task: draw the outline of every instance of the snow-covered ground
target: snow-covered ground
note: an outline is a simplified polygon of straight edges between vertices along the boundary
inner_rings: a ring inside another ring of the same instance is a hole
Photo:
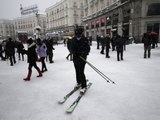
[[[100,54],[100,50],[96,50],[96,44],[95,42],[91,48],[91,51],[88,57],[88,61],[91,63],[111,79],[116,82],[116,85],[108,83],[91,68],[87,64],[85,70],[86,76],[93,84],[91,87],[83,97],[75,110],[72,114],[67,114],[65,111],[79,94],[79,92],[74,93],[64,104],[61,105],[57,103],[63,96],[71,90],[76,83],[74,67],[72,61],[67,61],[65,57],[66,57],[68,53],[67,48],[62,45],[55,46],[54,57],[55,63],[51,64],[47,63],[48,71],[44,73],[42,78],[36,78],[37,72],[33,67],[33,73],[31,79],[31,81],[27,82],[23,81],[23,79],[27,74],[28,65],[25,57],[25,61],[17,61],[17,65],[16,63],[15,66],[10,66],[8,61],[0,61],[0,120],[160,120],[160,47],[151,50],[152,54],[150,59],[143,59],[143,44],[136,44],[128,45],[127,49],[124,53],[124,60],[118,62],[116,59],[116,52],[110,51],[110,59],[105,58],[105,56]],[[40,63],[37,64],[41,67]]]

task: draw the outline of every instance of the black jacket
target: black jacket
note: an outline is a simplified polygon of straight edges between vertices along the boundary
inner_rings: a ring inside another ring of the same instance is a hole
[[[6,44],[6,54],[9,56],[11,56],[15,54],[15,42],[11,41],[8,41]]]
[[[124,41],[122,37],[117,37],[117,38],[115,42],[116,46],[116,50],[119,51],[123,51],[123,49]]]
[[[145,46],[147,46],[151,45],[152,42],[150,37],[148,36],[150,35],[145,34],[142,39],[142,44],[143,42]]]
[[[27,54],[28,58],[27,62],[28,60],[28,63],[32,63],[36,62],[38,57],[37,56],[36,49],[36,45],[37,44],[33,43],[28,46],[28,50],[23,53]]]
[[[86,37],[82,36],[81,38],[75,37],[73,38],[72,45],[72,49],[73,55],[80,56],[87,56],[88,55],[90,51],[90,47],[88,39]]]

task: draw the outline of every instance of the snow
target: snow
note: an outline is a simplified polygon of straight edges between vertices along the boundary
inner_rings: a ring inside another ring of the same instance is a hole
[[[57,103],[63,96],[71,90],[76,83],[74,67],[72,61],[67,61],[65,57],[66,57],[68,53],[67,48],[62,45],[55,46],[54,57],[55,63],[51,64],[47,62],[48,71],[43,74],[43,77],[39,78],[36,78],[37,72],[33,67],[33,73],[31,79],[31,81],[27,82],[23,81],[23,79],[27,74],[28,65],[25,57],[25,61],[18,61],[14,66],[10,66],[8,61],[0,61],[0,120],[107,120],[160,120],[160,72],[160,47],[151,50],[151,59],[143,59],[143,44],[135,44],[127,45],[126,51],[124,51],[124,60],[118,62],[116,59],[116,52],[110,50],[110,54],[111,58],[105,58],[105,56],[100,54],[100,50],[96,50],[96,44],[94,42],[87,60],[116,83],[115,85],[108,83],[91,68],[87,64],[85,69],[86,77],[93,83],[91,87],[83,97],[76,108],[72,114],[67,114],[65,111],[71,104],[77,96],[78,96],[79,92],[74,93],[64,104],[61,105]],[[41,67],[40,62],[37,66]]]

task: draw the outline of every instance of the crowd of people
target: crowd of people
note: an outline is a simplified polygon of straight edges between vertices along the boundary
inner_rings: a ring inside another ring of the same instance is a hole
[[[25,49],[24,44],[20,41],[15,41],[11,39],[13,38],[8,38],[8,40],[6,40],[1,43],[0,44],[0,54],[1,60],[6,61],[8,61],[9,59],[10,66],[15,66],[13,65],[17,63],[17,58],[19,62],[20,60],[24,61],[24,56],[26,53],[27,57],[27,62],[29,63],[28,70],[28,74],[26,78],[24,78],[25,81],[29,81],[31,77],[32,71],[32,67],[33,67],[38,71],[39,75],[36,77],[41,77],[43,72],[47,71],[47,67],[45,61],[48,61],[49,59],[49,63],[53,63],[53,50],[56,49],[52,46],[55,44],[56,44],[53,39],[53,38],[46,39],[42,40],[39,38],[35,40],[34,40],[31,38],[26,41],[26,42],[28,45],[27,49]],[[36,63],[38,61],[40,61],[42,64],[41,71],[39,68]],[[17,54],[19,56],[16,56],[16,52]]]
[[[98,48],[99,50],[101,45],[101,50],[100,52],[101,54],[105,54],[106,59],[107,58],[110,58],[109,53],[110,48],[113,51],[117,51],[117,61],[123,60],[124,59],[123,57],[123,53],[126,49],[126,45],[127,41],[126,43],[127,40],[125,36],[121,36],[117,34],[112,37],[112,38],[108,35],[104,36],[104,35],[99,36],[98,34],[96,38],[97,44],[97,50]],[[151,49],[153,49],[157,47],[158,47],[158,37],[156,33],[151,32],[149,33],[144,33],[143,37],[142,38],[142,42],[144,45],[144,58],[150,58],[151,56]]]
[[[28,72],[27,77],[22,80],[29,81],[31,80],[32,68],[33,67],[37,70],[38,74],[37,78],[38,77],[42,77],[44,72],[48,71],[46,64],[46,61],[49,61],[49,63],[53,63],[53,50],[55,50],[55,48],[53,47],[55,43],[53,38],[46,39],[42,40],[39,38],[35,40],[31,38],[26,41],[27,45],[28,43],[28,47],[26,50],[22,42],[13,40],[10,37],[7,41],[3,41],[0,45],[0,56],[2,60],[9,60],[11,66],[15,66],[13,65],[16,64],[15,49],[17,50],[18,56],[18,60],[20,60],[24,61],[24,57],[25,53],[27,56],[28,68]],[[68,60],[73,61],[75,69],[77,85],[74,87],[78,87],[81,86],[81,93],[85,92],[87,84],[86,83],[86,78],[84,72],[87,56],[88,56],[90,51],[90,47],[92,44],[92,38],[91,36],[85,37],[84,35],[84,31],[82,28],[78,27],[75,30],[75,35],[72,37],[67,37],[64,43],[65,45],[66,43],[69,53],[66,58]],[[112,38],[107,34],[106,36],[102,35],[101,36],[97,35],[96,39],[97,43],[96,49],[100,49],[100,54],[105,55],[106,59],[111,57],[109,53],[111,48],[112,51],[117,51],[117,61],[125,60],[124,59],[123,53],[126,49],[126,37],[121,36],[117,34],[112,37]],[[154,35],[150,33],[144,33],[143,37],[142,38],[142,43],[144,43],[144,58],[150,58],[151,56],[151,48],[153,48],[158,47],[157,40],[154,33]],[[41,61],[41,70],[37,65],[37,61]]]

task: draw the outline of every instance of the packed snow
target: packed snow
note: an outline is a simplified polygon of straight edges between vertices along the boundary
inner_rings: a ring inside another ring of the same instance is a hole
[[[63,104],[58,104],[58,101],[62,99],[68,92],[72,90],[76,83],[74,66],[72,61],[65,60],[68,53],[67,47],[61,44],[62,45],[55,46],[54,55],[54,64],[46,63],[47,65],[48,71],[43,74],[43,77],[39,78],[36,77],[38,74],[36,70],[32,67],[33,73],[31,77],[31,81],[24,81],[23,78],[27,77],[28,68],[28,64],[25,55],[25,61],[18,61],[14,66],[10,66],[9,61],[0,61],[0,120],[160,120],[160,51],[160,47],[151,50],[151,58],[144,59],[143,56],[144,49],[143,48],[143,44],[131,44],[126,46],[126,51],[124,51],[124,61],[117,61],[116,56],[116,51],[110,51],[110,58],[105,58],[105,55],[100,54],[100,50],[96,50],[96,43],[95,41],[91,47],[91,51],[89,55],[87,60],[117,84],[108,83],[89,66],[86,64],[85,72],[86,76],[93,84],[85,94],[72,114],[67,114],[66,110],[76,98],[79,94],[79,90],[75,93]],[[41,69],[41,63],[38,62],[38,65]]]

